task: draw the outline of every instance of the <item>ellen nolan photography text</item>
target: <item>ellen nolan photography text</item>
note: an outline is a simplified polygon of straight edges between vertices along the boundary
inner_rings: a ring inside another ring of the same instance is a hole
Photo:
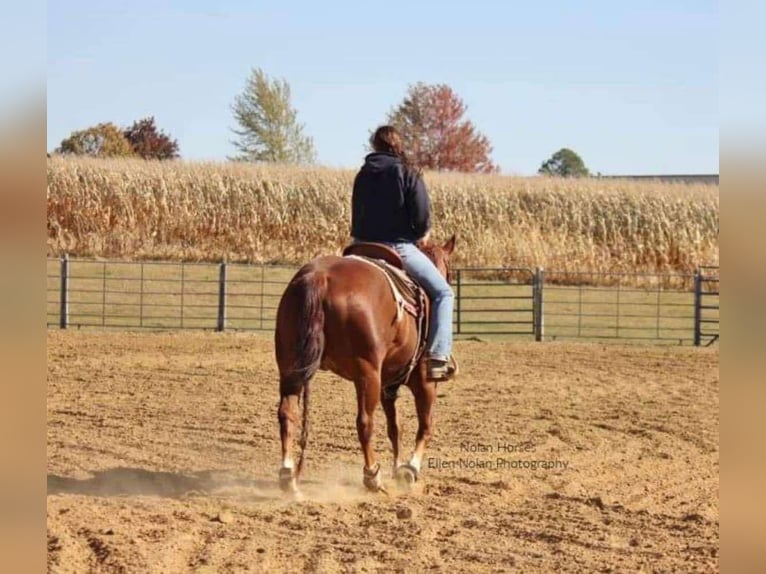
[[[476,469],[495,470],[567,470],[569,462],[564,460],[540,458],[536,456],[536,445],[530,441],[513,442],[501,439],[489,442],[469,441],[462,441],[459,446],[459,456],[453,458],[427,457],[427,468],[441,470],[472,470]]]

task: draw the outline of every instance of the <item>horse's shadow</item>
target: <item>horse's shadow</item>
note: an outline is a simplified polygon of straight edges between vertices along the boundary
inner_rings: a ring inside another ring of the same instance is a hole
[[[47,494],[78,494],[107,497],[112,496],[129,496],[144,495],[176,498],[196,494],[209,494],[221,489],[235,487],[253,488],[266,493],[274,492],[277,488],[276,481],[224,477],[220,471],[178,472],[152,471],[139,468],[120,467],[101,471],[92,472],[92,477],[85,479],[79,479],[48,474],[47,479]]]

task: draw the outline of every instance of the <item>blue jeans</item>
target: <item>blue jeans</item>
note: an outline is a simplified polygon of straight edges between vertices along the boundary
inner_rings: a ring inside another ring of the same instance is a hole
[[[403,262],[405,270],[425,289],[431,299],[431,311],[428,338],[428,356],[432,358],[446,360],[451,353],[452,343],[452,325],[454,296],[451,287],[428,257],[413,243],[400,242],[387,244],[397,251]]]

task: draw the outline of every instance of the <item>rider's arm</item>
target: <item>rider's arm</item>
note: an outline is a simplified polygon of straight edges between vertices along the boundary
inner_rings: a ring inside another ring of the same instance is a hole
[[[358,184],[359,176],[357,173],[354,183],[352,195],[351,231],[351,237],[358,238],[362,236],[363,210],[361,195]]]
[[[410,224],[418,239],[423,238],[429,231],[431,227],[430,208],[430,203],[427,191],[422,178],[418,173],[410,173],[408,178],[407,185],[405,189],[405,200],[410,219]]]

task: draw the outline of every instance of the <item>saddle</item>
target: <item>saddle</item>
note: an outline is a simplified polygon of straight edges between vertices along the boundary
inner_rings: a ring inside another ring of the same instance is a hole
[[[384,244],[371,242],[357,242],[347,246],[343,251],[343,256],[354,255],[375,259],[383,260],[398,269],[403,270],[403,263],[398,253],[392,248]]]
[[[415,353],[409,363],[398,372],[389,380],[381,382],[385,393],[396,393],[399,386],[406,381],[423,356],[427,342],[430,306],[430,302],[424,289],[404,271],[402,260],[396,251],[384,244],[365,242],[350,244],[343,251],[343,257],[352,257],[366,262],[377,267],[385,276],[391,288],[392,294],[397,306],[397,321],[401,320],[404,311],[415,318],[418,337],[418,343]]]

